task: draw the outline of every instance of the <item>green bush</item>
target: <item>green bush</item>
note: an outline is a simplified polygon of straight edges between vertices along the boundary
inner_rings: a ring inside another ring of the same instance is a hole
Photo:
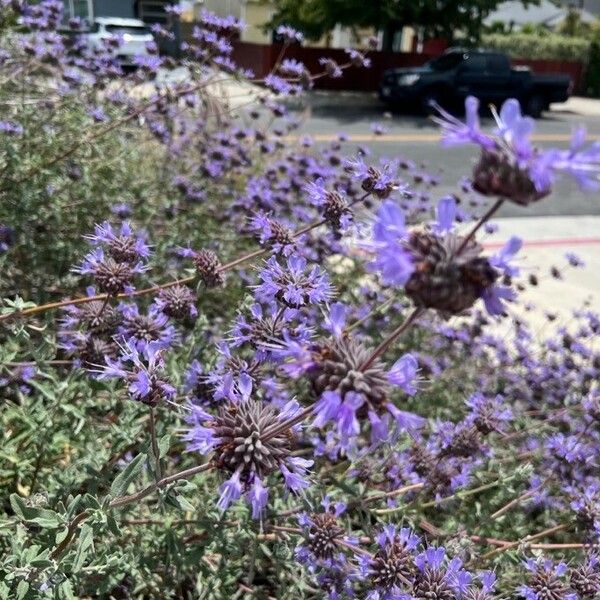
[[[590,47],[590,55],[586,75],[586,83],[584,91],[588,95],[597,97],[600,96],[600,43],[597,41],[593,41]]]
[[[505,52],[514,58],[561,60],[587,62],[590,55],[590,42],[583,38],[566,36],[548,32],[543,35],[525,33],[501,34],[489,34],[482,36],[482,45],[489,48]]]

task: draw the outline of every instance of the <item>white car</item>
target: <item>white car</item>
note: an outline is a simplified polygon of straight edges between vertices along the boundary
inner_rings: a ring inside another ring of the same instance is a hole
[[[93,21],[87,34],[88,42],[90,48],[99,50],[107,48],[107,40],[118,38],[121,42],[119,46],[114,49],[116,56],[123,65],[134,65],[134,56],[146,55],[150,54],[147,48],[147,44],[153,42],[154,38],[147,24],[140,20],[136,19],[105,17],[97,17]]]

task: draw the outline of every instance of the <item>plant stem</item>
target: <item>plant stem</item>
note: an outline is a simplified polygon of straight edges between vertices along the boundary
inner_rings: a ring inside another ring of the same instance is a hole
[[[396,497],[414,490],[418,490],[424,488],[424,483],[420,482],[415,484],[407,485],[392,491],[375,495],[368,497],[363,500],[364,503],[369,503]],[[374,510],[373,512],[379,515],[386,514],[393,512],[398,509],[396,507],[389,509]]]
[[[545,530],[534,535],[528,536],[495,549],[489,552],[484,554],[474,561],[472,562],[477,562],[484,561],[510,549],[532,540],[569,528],[567,524],[561,524]]]
[[[73,518],[73,519],[69,524],[67,534],[63,540],[50,554],[50,559],[55,560],[64,552],[71,542],[79,525],[89,517],[91,513],[87,511],[83,511]]]
[[[369,312],[369,313],[360,319],[356,321],[351,325],[347,326],[343,331],[343,333],[347,334],[364,323],[367,320],[383,310],[387,308],[394,302],[395,298],[392,297],[382,303]]]
[[[149,421],[149,429],[151,438],[152,450],[155,458],[156,466],[155,475],[157,483],[162,479],[162,471],[161,467],[160,454],[157,437],[156,428],[156,416],[155,409],[153,406],[150,410]]]
[[[263,434],[263,438],[264,442],[268,441],[277,435],[300,423],[313,412],[314,405],[307,407],[295,416],[274,426],[274,427],[266,429]]]
[[[552,477],[547,477],[534,489],[526,492],[515,498],[509,502],[490,516],[491,519],[494,520],[498,518],[504,514],[514,506],[534,495],[538,491],[542,489],[548,482]]]
[[[425,311],[423,308],[415,308],[402,324],[397,328],[375,349],[370,357],[360,367],[360,371],[365,371],[400,337],[406,332]]]
[[[482,217],[478,220],[476,224],[466,236],[465,236],[455,254],[458,255],[463,251],[469,242],[474,237],[477,232],[491,217],[497,210],[501,207],[505,200],[504,198],[499,198]]]
[[[425,503],[419,505],[419,508],[425,508],[439,505],[450,501],[454,499],[461,499],[489,489],[491,489],[507,481],[507,479],[503,480],[497,480],[487,484],[482,485],[478,487],[470,489],[436,500]]]
[[[140,500],[151,494],[155,491],[177,481],[187,479],[197,474],[212,469],[212,464],[208,462],[164,478],[136,493],[126,496],[116,498],[109,503],[109,508],[116,508],[127,505]]]

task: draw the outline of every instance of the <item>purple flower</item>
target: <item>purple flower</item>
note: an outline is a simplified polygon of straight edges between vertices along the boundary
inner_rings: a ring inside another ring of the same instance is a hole
[[[477,144],[483,148],[490,150],[494,148],[496,144],[493,139],[481,132],[480,127],[478,114],[479,108],[479,100],[472,96],[468,96],[465,101],[466,122],[464,123],[438,106],[435,106],[441,117],[434,117],[434,121],[442,127],[442,143],[446,146],[451,146],[469,143]]]
[[[386,128],[380,123],[371,123],[370,128],[374,135],[378,136],[383,135],[389,132],[390,131]]]
[[[138,345],[139,349],[143,349],[147,344],[152,342],[162,348],[167,348],[174,342],[176,334],[174,327],[170,324],[169,319],[166,315],[161,312],[158,306],[152,305],[145,314],[141,313],[137,304],[122,304],[120,308],[123,317],[122,322],[118,329],[118,334],[124,338]]]
[[[268,490],[263,485],[260,479],[256,477],[248,493],[248,500],[252,508],[252,519],[259,519],[263,512],[268,502]]]
[[[562,562],[555,564],[550,560],[541,558],[536,560],[530,559],[526,561],[525,566],[531,573],[528,583],[519,587],[517,592],[526,600],[545,600],[548,595],[548,591],[551,590],[554,597],[558,600],[578,600],[577,594],[570,592],[566,584],[563,580],[568,571],[567,565]]]
[[[362,68],[369,68],[371,65],[371,60],[363,55],[360,51],[352,48],[344,50],[350,61],[354,66]]]
[[[576,254],[572,252],[566,252],[565,256],[570,266],[575,267],[581,267],[585,266],[585,262]]]
[[[325,72],[329,77],[336,78],[340,78],[343,74],[342,70],[338,64],[333,60],[322,56],[319,60],[319,64],[323,66]]]
[[[340,406],[336,416],[338,432],[342,440],[343,445],[347,446],[349,440],[357,435],[360,431],[360,426],[356,414],[357,410],[361,408],[365,402],[364,397],[360,394],[353,392],[349,392],[345,394],[344,399]]]
[[[404,285],[410,278],[414,270],[411,256],[405,248],[403,241],[407,233],[404,214],[400,208],[395,202],[388,200],[383,203],[379,209],[373,228],[373,240],[370,246],[375,249],[376,256],[371,267],[381,273],[382,278],[385,283],[395,285]]]
[[[548,163],[550,168],[556,171],[563,171],[573,176],[582,189],[594,191],[600,189],[600,142],[596,141],[585,147],[585,138],[586,132],[584,127],[579,127],[574,129],[569,151],[554,151],[550,150],[543,153],[540,159]]]
[[[325,391],[321,396],[315,405],[314,411],[315,417],[313,424],[317,427],[322,427],[329,422],[335,419],[339,413],[340,408],[342,401],[340,394],[335,391]]]
[[[280,468],[284,478],[286,486],[292,491],[297,492],[310,486],[309,482],[304,478],[306,469],[312,465],[313,461],[295,457],[296,458],[291,458],[289,462],[297,469],[294,470],[290,469],[283,463]]]
[[[298,91],[298,86],[293,85],[283,78],[273,74],[270,74],[265,77],[264,82],[265,86],[269,89],[276,94],[286,95],[291,94]]]
[[[276,30],[276,34],[282,38],[287,43],[302,43],[304,37],[302,33],[293,28],[289,26],[283,25],[279,25]]]
[[[301,62],[294,59],[285,58],[281,63],[279,67],[279,71],[285,76],[290,77],[295,77],[299,78],[305,75],[307,71],[306,66]]]
[[[417,359],[412,354],[406,354],[396,361],[388,373],[388,379],[391,383],[400,387],[406,394],[411,395],[416,394],[417,390],[415,383],[419,367]]]
[[[470,411],[467,419],[469,423],[473,423],[478,430],[483,434],[487,434],[493,431],[500,431],[503,424],[512,419],[513,413],[502,396],[489,397],[477,392],[468,398],[464,403],[469,407]]]
[[[251,504],[254,519],[262,513],[268,499],[267,482],[279,474],[290,491],[297,492],[309,486],[306,476],[307,470],[314,461],[292,456],[293,444],[297,427],[286,425],[301,411],[297,401],[290,401],[279,411],[274,404],[252,399],[253,387],[251,378],[243,372],[232,387],[231,400],[221,403],[218,414],[212,415],[199,405],[190,405],[189,426],[185,436],[189,449],[205,454],[214,453],[217,469],[229,478],[221,489],[222,494],[218,505],[223,510],[244,493],[247,501]]]
[[[0,121],[0,133],[3,133],[7,135],[19,136],[23,135],[24,131],[23,127],[19,123],[7,121]]]
[[[24,365],[10,369],[6,375],[2,375],[2,371],[0,369],[0,390],[7,398],[12,396],[17,390],[24,395],[29,395],[32,391],[32,387],[29,383],[37,376],[37,368],[32,365]]]
[[[177,390],[161,375],[164,368],[164,363],[161,353],[161,346],[156,343],[149,343],[141,347],[134,341],[130,339],[122,348],[121,354],[117,360],[105,356],[106,365],[93,370],[98,374],[98,379],[120,379],[128,383],[128,391],[132,399],[154,406],[164,401],[171,401],[174,397]]]
[[[457,209],[456,200],[451,196],[440,199],[436,208],[436,222],[431,229],[439,233],[450,232],[453,228],[456,217]]]
[[[259,272],[262,283],[257,286],[255,292],[258,299],[264,302],[277,301],[291,308],[300,308],[304,306],[326,302],[333,292],[327,276],[324,271],[315,265],[308,271],[306,258],[296,255],[292,255],[287,258],[285,268],[279,263],[275,257],[271,257],[266,263],[265,268]]]
[[[225,511],[230,505],[233,502],[240,498],[242,494],[242,486],[240,482],[240,475],[237,470],[230,478],[221,485],[219,489],[220,495],[217,505],[221,511]]]
[[[0,254],[6,252],[14,244],[15,238],[15,233],[13,228],[5,225],[0,224]]]
[[[104,107],[94,107],[89,109],[88,113],[91,118],[96,122],[104,122],[108,120],[108,118],[103,108]]]
[[[346,325],[347,305],[337,302],[332,304],[329,313],[326,317],[324,327],[336,337],[341,337],[341,336]]]
[[[113,295],[121,293],[131,294],[135,289],[132,279],[137,275],[147,271],[149,268],[140,261],[134,264],[126,262],[119,262],[112,257],[105,254],[104,248],[96,248],[86,255],[81,263],[73,268],[73,272],[85,275],[91,275],[100,291]]]
[[[529,138],[533,132],[535,126],[535,122],[531,117],[523,116],[519,102],[515,99],[507,99],[502,106],[499,115],[495,115],[497,126],[496,131],[510,148],[519,162],[524,164],[533,157],[533,149]]]
[[[523,244],[523,240],[519,237],[513,236],[507,242],[496,254],[490,257],[489,261],[491,265],[500,270],[506,275],[513,277],[519,275],[519,268],[511,265],[509,261],[513,259],[515,255],[519,252]]]
[[[492,286],[483,291],[482,296],[486,309],[490,315],[495,316],[504,314],[506,307],[504,301],[511,301],[515,299],[516,295],[514,291],[508,287]]]

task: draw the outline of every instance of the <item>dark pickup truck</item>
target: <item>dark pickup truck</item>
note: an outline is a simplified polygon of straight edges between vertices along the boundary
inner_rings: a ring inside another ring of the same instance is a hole
[[[538,118],[543,111],[548,109],[551,102],[565,102],[571,93],[572,81],[567,75],[535,75],[526,67],[511,67],[510,60],[505,54],[481,50],[452,49],[426,63],[423,67],[406,69],[393,69],[385,72],[379,90],[379,98],[391,107],[414,105],[426,111],[435,103],[451,109],[462,104],[466,96],[472,95],[477,97],[484,103],[499,106],[508,98],[518,98],[525,112]]]

